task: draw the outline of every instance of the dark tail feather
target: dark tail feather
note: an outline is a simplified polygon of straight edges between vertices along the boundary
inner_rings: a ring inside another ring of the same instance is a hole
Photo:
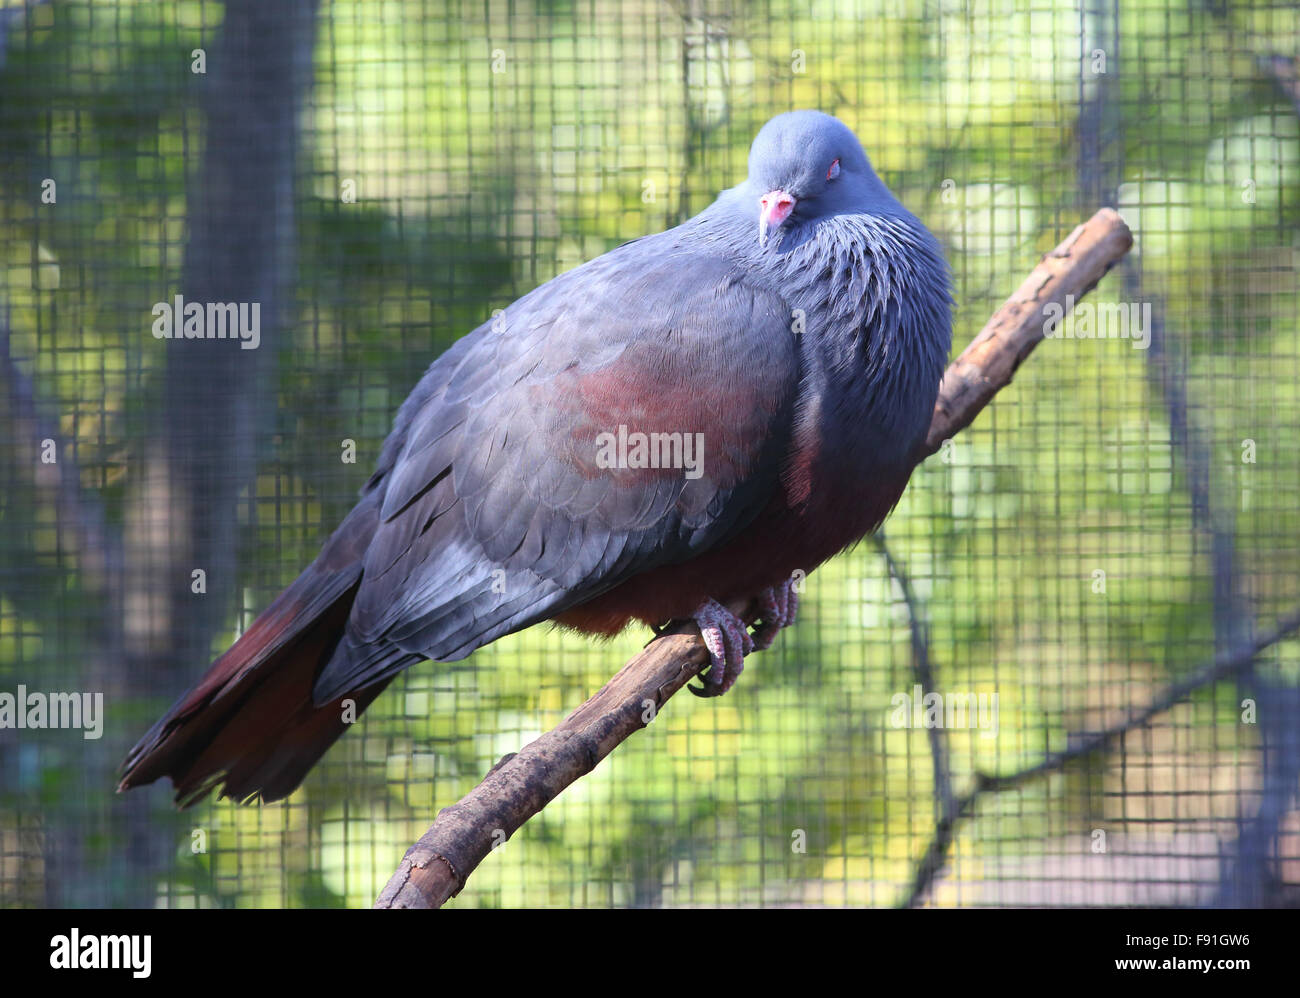
[[[388,680],[344,695],[317,707],[311,698],[314,680],[342,637],[362,573],[362,557],[375,528],[377,501],[363,501],[334,533],[314,563],[280,595],[227,652],[220,656],[202,679],[169,710],[132,749],[124,763],[119,791],[146,784],[165,776],[173,780],[177,803],[186,808],[221,784],[221,795],[241,801],[281,799],[293,791],[320,757],[387,685]],[[344,700],[356,702],[345,718]]]

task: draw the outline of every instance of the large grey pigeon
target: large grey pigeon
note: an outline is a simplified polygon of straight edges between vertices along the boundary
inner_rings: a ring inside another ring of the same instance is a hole
[[[736,681],[748,650],[766,647],[796,613],[796,579],[875,529],[898,501],[929,425],[950,343],[950,283],[937,240],[886,190],[850,128],[825,113],[798,111],[773,117],[752,142],[748,177],[692,219],[670,230],[629,242],[536,288],[458,342],[431,365],[400,409],[362,496],[313,562],[139,742],[126,759],[121,789],[169,776],[183,805],[217,787],[238,800],[283,798],[398,672],[424,659],[451,662],[504,635],[545,620],[601,636],[615,634],[635,619],[654,626],[675,618],[698,621],[711,655],[703,692],[720,695]],[[752,635],[725,604],[755,598],[762,612]]]

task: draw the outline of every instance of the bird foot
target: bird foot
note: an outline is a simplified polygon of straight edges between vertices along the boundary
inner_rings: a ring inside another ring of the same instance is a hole
[[[691,691],[701,697],[721,696],[731,688],[744,668],[744,656],[754,650],[765,650],[770,647],[781,630],[795,622],[799,600],[794,580],[790,579],[776,586],[766,589],[759,595],[760,623],[751,635],[743,620],[712,599],[705,600],[692,618],[699,627],[710,656],[710,670],[701,677],[703,686],[690,686]]]
[[[702,697],[720,696],[729,690],[744,669],[744,655],[753,650],[754,643],[743,620],[733,614],[725,607],[711,599],[705,599],[692,618],[699,628],[710,655],[711,665],[707,674],[701,677],[702,686],[688,686],[692,693]]]
[[[783,583],[765,590],[759,596],[761,623],[754,628],[753,639],[754,647],[758,650],[766,650],[772,645],[780,631],[794,623],[797,615],[799,597],[794,579],[787,579]]]

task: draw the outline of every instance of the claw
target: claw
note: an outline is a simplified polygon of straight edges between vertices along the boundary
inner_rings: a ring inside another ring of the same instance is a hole
[[[702,697],[720,696],[729,690],[744,668],[744,656],[754,649],[754,643],[744,622],[714,600],[706,599],[693,616],[710,654],[711,665],[707,675],[702,676],[702,686],[688,686],[692,693]]]
[[[755,627],[752,637],[744,622],[716,601],[709,599],[702,603],[693,618],[699,627],[710,656],[710,669],[700,677],[703,685],[687,687],[697,696],[706,697],[720,696],[730,689],[744,668],[744,656],[754,650],[765,650],[771,646],[780,631],[794,622],[799,600],[794,579],[789,579],[778,585],[764,590],[759,597],[761,624]]]
[[[797,615],[799,597],[794,579],[787,579],[783,583],[765,590],[759,596],[762,623],[755,628],[753,639],[754,647],[759,650],[765,650],[770,647],[781,630],[793,624]]]

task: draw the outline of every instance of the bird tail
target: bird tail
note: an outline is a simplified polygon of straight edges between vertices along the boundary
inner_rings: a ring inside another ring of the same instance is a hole
[[[190,807],[220,784],[222,796],[245,802],[257,799],[272,801],[286,797],[298,786],[312,766],[387,685],[389,680],[346,693],[322,705],[313,704],[312,685],[344,633],[351,607],[361,581],[363,557],[377,522],[377,500],[363,500],[331,537],[316,560],[280,594],[228,651],[215,660],[206,674],[141,738],[124,761],[118,792],[170,777],[178,806]]]

